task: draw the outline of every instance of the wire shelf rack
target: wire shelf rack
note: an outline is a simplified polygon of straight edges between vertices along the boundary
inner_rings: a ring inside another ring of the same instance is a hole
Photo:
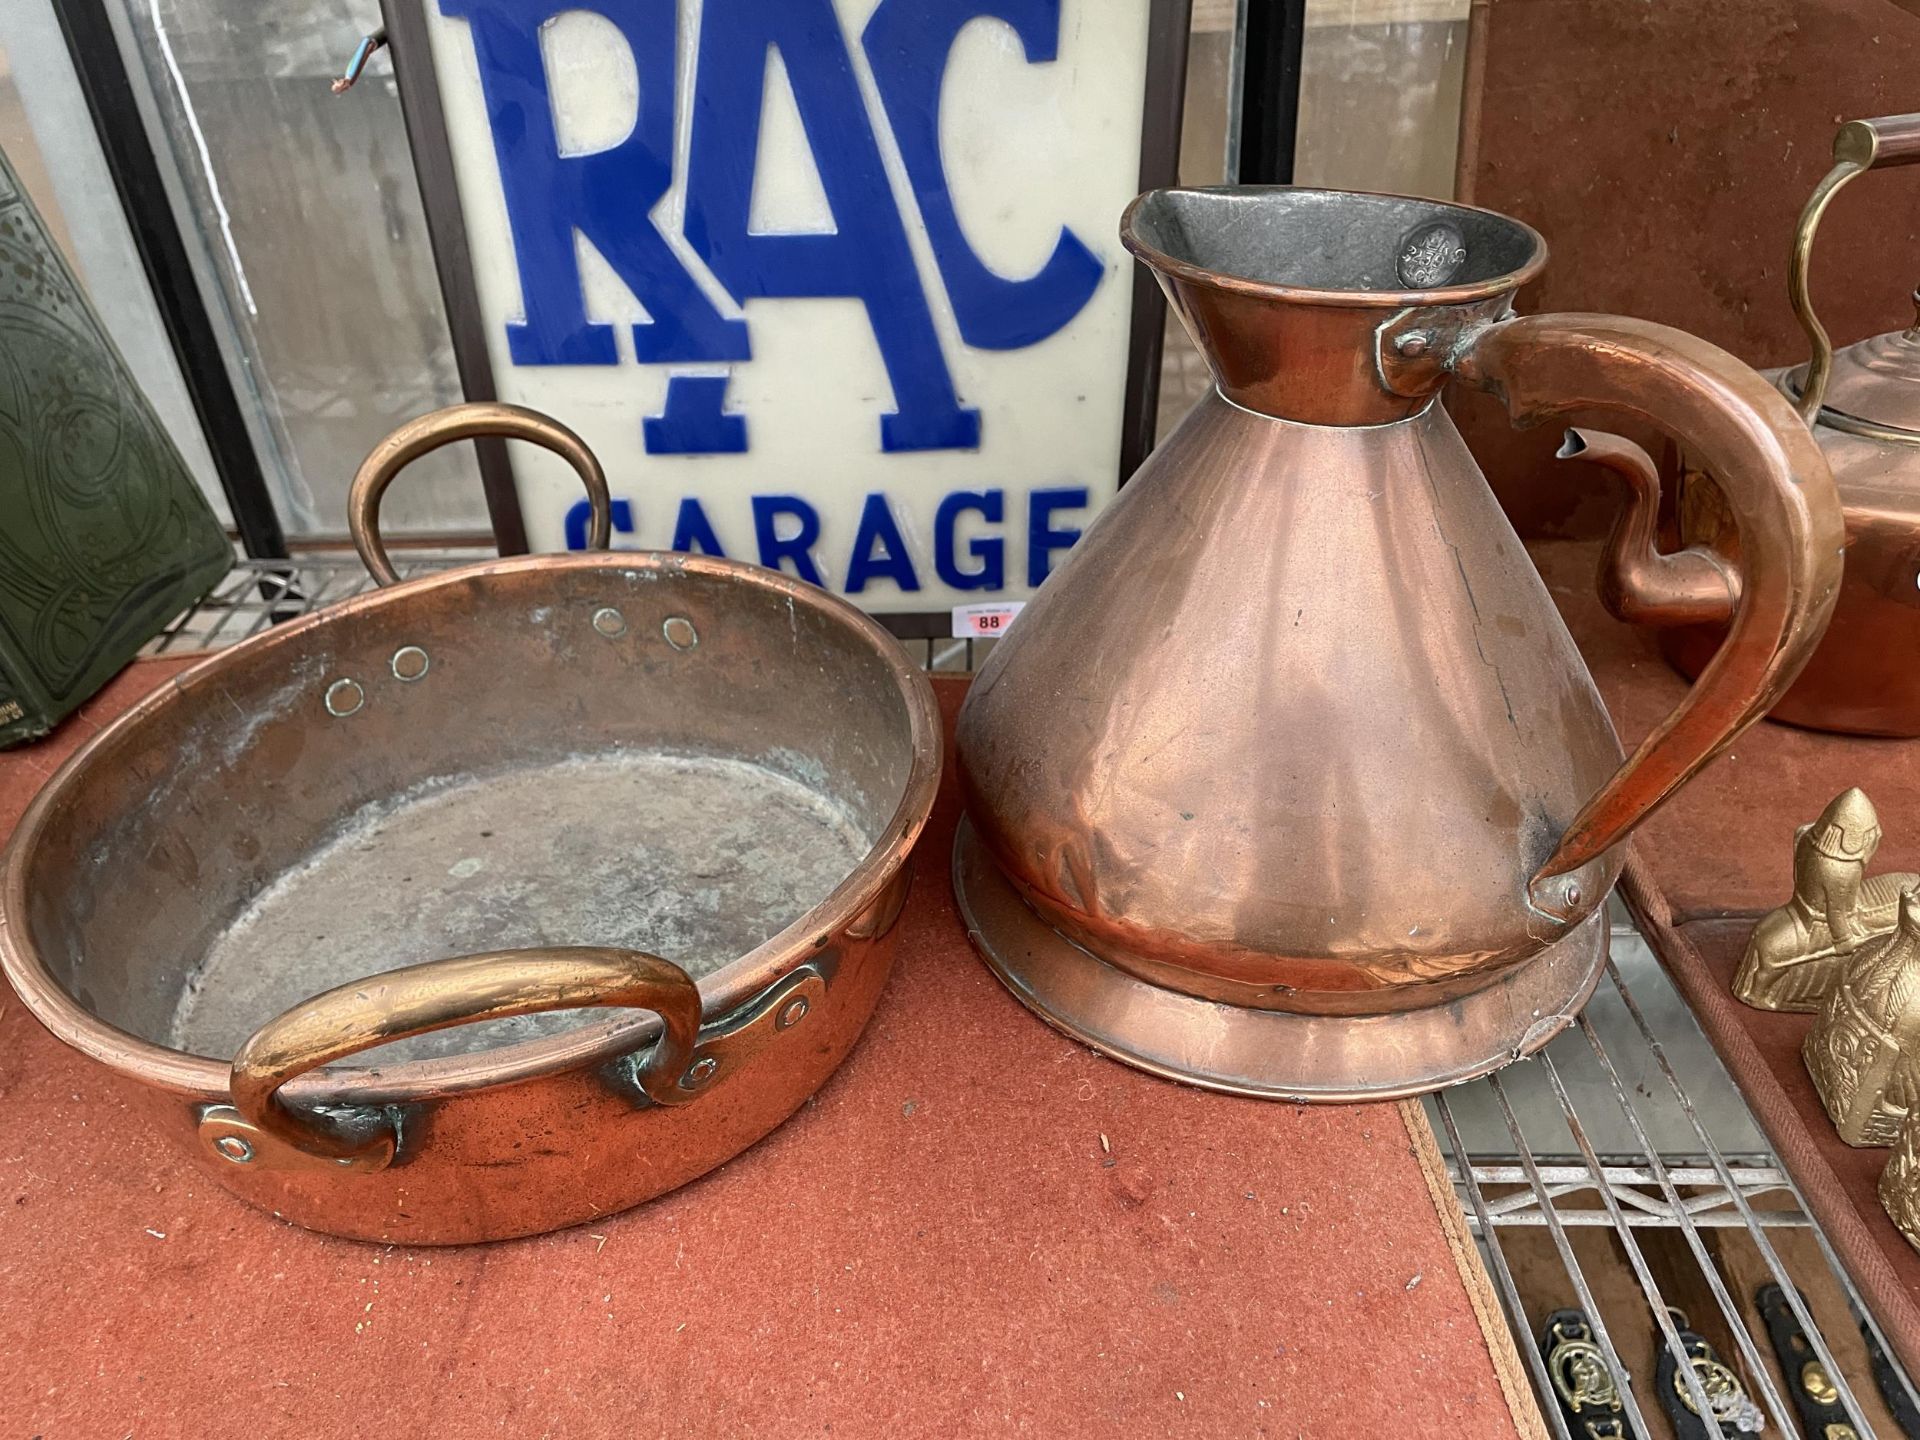
[[[1853,1283],[1645,942],[1620,911],[1607,976],[1581,1019],[1539,1054],[1482,1080],[1427,1098],[1426,1111],[1550,1433],[1564,1440],[1590,1440],[1565,1420],[1538,1341],[1547,1313],[1563,1306],[1584,1310],[1634,1436],[1671,1435],[1655,1399],[1647,1342],[1669,1349],[1697,1414],[1711,1408],[1700,1374],[1685,1358],[1679,1328],[1718,1320],[1721,1358],[1736,1367],[1774,1435],[1802,1434],[1763,1332],[1756,1332],[1751,1282],[1756,1275],[1780,1285],[1859,1436],[1898,1435],[1884,1390],[1895,1387],[1920,1409],[1911,1381],[1888,1364],[1877,1387],[1868,1358],[1886,1344]],[[316,552],[287,560],[242,560],[214,592],[148,644],[145,654],[167,654],[234,644],[283,620],[370,590],[373,583],[351,553]],[[970,672],[993,642],[916,639],[902,642],[925,669]],[[397,569],[408,578],[484,558],[471,550],[414,550],[395,555]],[[1678,1298],[1695,1305],[1684,1319],[1670,1308]]]
[[[218,586],[198,605],[185,612],[142,649],[145,655],[176,654],[204,648],[222,648],[255,635],[276,623],[374,589],[374,583],[354,553],[319,550],[288,559],[241,558]],[[992,640],[912,638],[900,641],[922,668],[938,673],[968,673],[982,660],[994,644]],[[418,549],[393,552],[394,566],[404,580],[492,557],[492,551],[473,549]]]
[[[1630,1339],[1668,1350],[1699,1414],[1710,1404],[1678,1333],[1686,1325],[1718,1333],[1720,1358],[1736,1368],[1772,1433],[1793,1438],[1803,1432],[1754,1306],[1754,1277],[1779,1284],[1858,1435],[1899,1434],[1885,1386],[1915,1400],[1912,1382],[1892,1364],[1877,1387],[1868,1356],[1888,1353],[1884,1335],[1642,937],[1624,918],[1613,929],[1613,956],[1598,992],[1577,1023],[1536,1056],[1476,1082],[1428,1098],[1427,1107],[1464,1211],[1553,1435],[1588,1440],[1565,1420],[1539,1344],[1548,1312],[1566,1306],[1586,1313],[1633,1435],[1671,1434],[1655,1404],[1654,1375],[1629,1363]],[[1582,1242],[1582,1231],[1601,1231],[1605,1246]],[[1694,1306],[1685,1320],[1673,1313],[1678,1299]]]

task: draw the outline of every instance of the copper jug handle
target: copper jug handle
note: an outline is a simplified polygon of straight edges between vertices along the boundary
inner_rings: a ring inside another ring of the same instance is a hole
[[[378,585],[385,587],[399,582],[379,529],[379,507],[386,489],[405,466],[426,453],[463,439],[490,436],[530,441],[561,456],[574,468],[586,489],[591,508],[587,549],[608,550],[611,539],[611,499],[604,472],[596,456],[581,437],[555,419],[528,408],[500,402],[473,402],[447,407],[417,418],[395,429],[372,450],[353,478],[348,499],[348,527],[354,547]]]
[[[653,1011],[664,1022],[660,1037],[633,1073],[640,1090],[656,1104],[675,1105],[694,1099],[697,1092],[680,1086],[694,1053],[703,1014],[698,985],[678,966],[653,954],[616,948],[552,947],[498,951],[430,961],[358,980],[306,999],[265,1024],[243,1043],[234,1057],[229,1085],[234,1108],[247,1123],[307,1156],[324,1158],[352,1170],[382,1170],[393,1159],[398,1137],[391,1123],[351,1128],[320,1115],[293,1109],[277,1096],[282,1086],[301,1074],[390,1041],[486,1020],[583,1007],[629,1007]]]
[[[1794,312],[1809,342],[1811,355],[1798,407],[1801,416],[1810,426],[1824,403],[1834,355],[1831,339],[1814,311],[1810,293],[1809,270],[1814,239],[1825,210],[1841,189],[1869,168],[1901,166],[1920,162],[1920,113],[1849,121],[1837,132],[1833,145],[1834,165],[1809,197],[1798,222],[1789,267],[1789,294]]]
[[[1840,504],[1822,451],[1785,398],[1757,373],[1721,349],[1686,333],[1638,319],[1570,312],[1497,321],[1468,336],[1451,363],[1459,377],[1502,398],[1514,422],[1522,426],[1568,412],[1605,410],[1636,418],[1667,430],[1717,478],[1739,526],[1739,582],[1726,638],[1688,695],[1584,805],[1530,883],[1536,904],[1558,913],[1577,903],[1563,892],[1572,880],[1548,884],[1592,861],[1621,840],[1769,708],[1795,679],[1824,632],[1841,576],[1844,528]]]

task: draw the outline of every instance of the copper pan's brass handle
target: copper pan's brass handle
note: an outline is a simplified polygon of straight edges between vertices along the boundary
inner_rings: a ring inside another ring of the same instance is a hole
[[[1828,205],[1842,188],[1870,168],[1901,166],[1920,162],[1920,113],[1846,122],[1836,134],[1833,146],[1834,165],[1808,199],[1797,226],[1789,267],[1789,294],[1794,312],[1809,341],[1811,356],[1798,410],[1810,425],[1823,405],[1833,361],[1833,343],[1814,311],[1809,288],[1810,257],[1817,229]]]
[[[386,489],[405,466],[426,453],[462,439],[491,436],[530,441],[563,457],[579,474],[590,500],[591,512],[587,548],[608,550],[611,539],[611,499],[604,472],[593,452],[575,432],[550,417],[524,407],[498,402],[473,402],[442,408],[400,426],[374,448],[355,475],[348,498],[348,525],[353,544],[368,571],[382,587],[399,582],[379,530],[379,506]]]
[[[634,1073],[640,1089],[655,1103],[674,1106],[696,1097],[679,1084],[694,1054],[703,1012],[698,986],[680,967],[650,954],[616,948],[559,947],[500,951],[432,961],[369,977],[304,1000],[263,1026],[239,1047],[229,1076],[233,1106],[246,1121],[304,1153],[332,1159],[350,1168],[376,1170],[391,1162],[396,1142],[394,1131],[384,1127],[372,1134],[346,1134],[320,1117],[293,1110],[278,1098],[280,1088],[295,1077],[340,1059],[398,1039],[490,1019],[585,1007],[628,1007],[654,1011],[664,1023],[663,1033]]]
[[[1517,425],[1579,410],[1607,410],[1648,421],[1672,434],[1716,477],[1739,526],[1740,572],[1728,635],[1690,693],[1577,814],[1531,883],[1536,905],[1563,911],[1567,898],[1546,884],[1593,860],[1622,839],[1772,705],[1796,677],[1827,627],[1841,575],[1844,528],[1839,500],[1823,453],[1784,397],[1750,368],[1717,347],[1679,331],[1645,321],[1605,315],[1558,314],[1497,321],[1470,338],[1452,363],[1463,380],[1501,396]]]

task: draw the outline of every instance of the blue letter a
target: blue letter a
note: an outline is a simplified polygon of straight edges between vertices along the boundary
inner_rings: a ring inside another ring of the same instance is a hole
[[[979,414],[958,402],[831,0],[708,0],[703,9],[687,187],[686,240],[739,301],[760,297],[854,297],[863,301],[891,383],[897,410],[881,419],[882,446],[887,451],[975,448],[979,442]],[[781,54],[836,229],[830,234],[761,234],[750,231],[749,220],[769,50]]]

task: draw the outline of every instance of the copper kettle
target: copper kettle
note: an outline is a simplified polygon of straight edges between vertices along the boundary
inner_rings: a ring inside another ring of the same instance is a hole
[[[1545,1044],[1584,1004],[1607,958],[1606,901],[1621,867],[1620,840],[1780,696],[1820,634],[1839,582],[1842,521],[1825,460],[1784,396],[1734,358],[1696,338],[1639,320],[1597,315],[1511,316],[1512,295],[1545,265],[1545,242],[1525,224],[1487,211],[1402,197],[1274,187],[1155,190],[1126,212],[1123,242],[1154,271],[1210,365],[1217,385],[1161,445],[1038,594],[981,670],[958,721],[958,755],[968,813],[955,853],[955,887],[978,949],[1018,996],[1056,1026],[1136,1066],[1222,1091],[1336,1101],[1412,1094],[1484,1073]],[[1573,409],[1609,408],[1660,423],[1715,465],[1742,529],[1741,569],[1732,577],[1700,554],[1667,557],[1675,584],[1738,583],[1730,638],[1676,712],[1626,761],[1595,687],[1533,566],[1437,398],[1452,378],[1498,394],[1519,424]]]
[[[1843,506],[1847,532],[1846,574],[1827,634],[1797,680],[1771,711],[1776,719],[1824,730],[1899,737],[1920,736],[1920,587],[1920,291],[1915,292],[1916,316],[1913,326],[1861,341],[1837,352],[1813,308],[1808,281],[1808,264],[1818,223],[1839,189],[1868,169],[1920,162],[1920,114],[1849,122],[1835,136],[1833,168],[1808,199],[1797,228],[1789,272],[1789,297],[1812,350],[1808,363],[1765,373],[1800,410],[1829,461]],[[1681,540],[1734,560],[1741,544],[1730,509],[1704,458],[1682,450],[1676,517]],[[1677,667],[1693,676],[1709,661],[1725,631],[1723,610],[1698,623],[1662,631],[1662,648]],[[1636,606],[1630,590],[1619,594],[1621,617],[1665,625],[1704,618]],[[1644,458],[1626,455],[1637,511],[1653,509],[1653,494],[1632,471],[1645,468]],[[1623,517],[1616,544],[1637,531],[1651,536],[1654,521],[1631,514]]]

